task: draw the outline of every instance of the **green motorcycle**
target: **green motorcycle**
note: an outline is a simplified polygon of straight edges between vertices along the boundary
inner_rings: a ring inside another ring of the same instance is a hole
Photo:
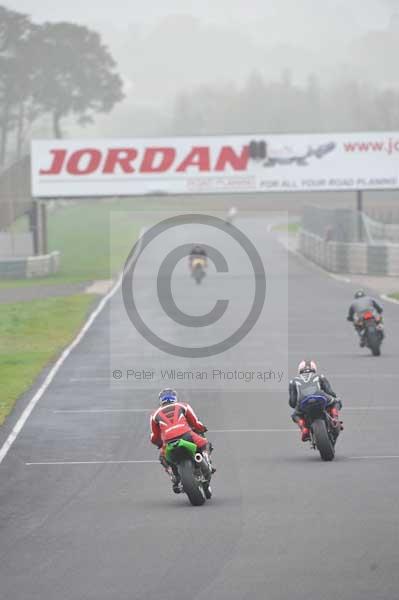
[[[165,457],[168,463],[176,466],[182,483],[183,490],[187,495],[192,505],[197,506],[203,505],[206,499],[210,499],[212,495],[212,491],[210,485],[212,474],[212,470],[207,453],[200,453],[196,444],[181,438],[179,439],[170,441],[166,446]]]

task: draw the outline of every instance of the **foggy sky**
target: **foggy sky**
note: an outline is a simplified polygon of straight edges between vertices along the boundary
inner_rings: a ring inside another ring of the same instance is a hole
[[[36,20],[69,20],[92,24],[101,22],[104,28],[124,28],[126,24],[143,22],[152,23],[168,15],[178,13],[196,16],[207,21],[215,21],[225,25],[245,23],[271,17],[279,16],[281,25],[292,23],[299,31],[303,27],[308,28],[313,17],[316,23],[322,21],[327,25],[332,17],[338,16],[357,27],[362,28],[377,27],[386,23],[389,8],[396,4],[390,0],[247,0],[212,0],[208,2],[199,0],[112,0],[26,0],[7,0],[3,3],[12,9],[28,13]]]
[[[113,125],[118,119],[122,130],[133,113],[144,111],[142,121],[144,130],[159,126],[159,119],[167,119],[175,97],[181,92],[203,84],[231,84],[241,86],[253,72],[258,72],[268,80],[277,80],[285,70],[289,69],[295,82],[302,83],[312,74],[317,75],[322,82],[346,75],[375,80],[375,73],[368,74],[367,68],[370,58],[367,44],[355,46],[368,31],[386,29],[395,6],[399,6],[399,0],[132,0],[0,0],[8,8],[29,14],[34,22],[65,20],[86,25],[100,32],[118,64],[118,69],[124,79],[127,99],[115,109],[112,118]],[[153,118],[152,110],[158,111],[158,120]],[[352,55],[356,55],[356,62],[351,65]]]
[[[180,91],[172,70],[172,79],[166,82],[162,63],[168,68],[168,48],[173,61],[180,63],[181,88],[206,83],[228,80],[238,84],[253,71],[264,67],[270,70],[270,78],[288,67],[299,81],[310,72],[321,75],[333,65],[342,63],[351,42],[371,29],[386,28],[395,0],[141,0],[0,0],[9,8],[30,14],[36,22],[64,20],[85,24],[101,32],[118,63],[125,80],[135,86],[135,92],[150,102],[154,102],[154,81],[159,78],[166,96]],[[208,46],[208,35],[215,61]],[[237,63],[237,70],[233,70],[233,61]],[[147,86],[147,77],[154,80]],[[266,58],[259,60],[262,53]]]

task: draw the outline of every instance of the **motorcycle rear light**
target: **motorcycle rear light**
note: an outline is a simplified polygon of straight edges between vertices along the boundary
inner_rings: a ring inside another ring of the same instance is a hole
[[[370,311],[366,311],[368,312],[365,312],[363,316],[364,318],[364,319],[368,320],[372,318],[373,318],[373,313]]]

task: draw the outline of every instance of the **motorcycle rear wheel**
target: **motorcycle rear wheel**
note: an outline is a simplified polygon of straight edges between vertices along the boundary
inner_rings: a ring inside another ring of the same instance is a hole
[[[380,356],[381,352],[380,345],[381,347],[381,341],[377,332],[373,332],[369,334],[368,335],[368,345],[372,352],[373,356]]]
[[[193,506],[199,506],[203,505],[206,499],[205,492],[202,485],[196,478],[194,474],[194,469],[192,461],[186,460],[180,464],[178,468],[179,470],[184,492],[186,493],[190,501]]]
[[[335,449],[333,444],[329,436],[326,425],[325,421],[322,419],[316,419],[312,424],[312,429],[315,440],[316,445],[321,457],[323,461],[333,461],[335,454]]]
[[[205,274],[203,270],[201,269],[197,269],[199,270],[194,271],[194,277],[197,284],[200,284],[205,276]]]

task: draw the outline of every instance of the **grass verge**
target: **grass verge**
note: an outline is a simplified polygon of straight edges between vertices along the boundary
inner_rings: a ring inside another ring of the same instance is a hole
[[[273,228],[274,231],[287,232],[291,234],[295,234],[299,232],[300,227],[300,223],[295,222],[291,222],[293,223],[290,223],[278,225],[274,227]]]
[[[4,280],[0,282],[0,289],[5,288],[33,286],[44,284],[64,284],[112,278],[122,267],[134,243],[143,224],[142,214],[137,208],[132,210],[127,203],[120,200],[71,201],[67,204],[48,211],[48,239],[49,251],[59,250],[61,254],[61,268],[59,273],[52,277],[14,280]],[[20,219],[14,226],[15,231],[27,230],[27,219]]]
[[[398,301],[399,301],[399,292],[396,292],[388,294],[389,297]]]
[[[0,426],[11,411],[18,397],[30,388],[44,367],[58,356],[60,352],[74,337],[82,325],[94,301],[94,295],[82,294],[73,296],[49,298],[25,303],[0,304]]]

